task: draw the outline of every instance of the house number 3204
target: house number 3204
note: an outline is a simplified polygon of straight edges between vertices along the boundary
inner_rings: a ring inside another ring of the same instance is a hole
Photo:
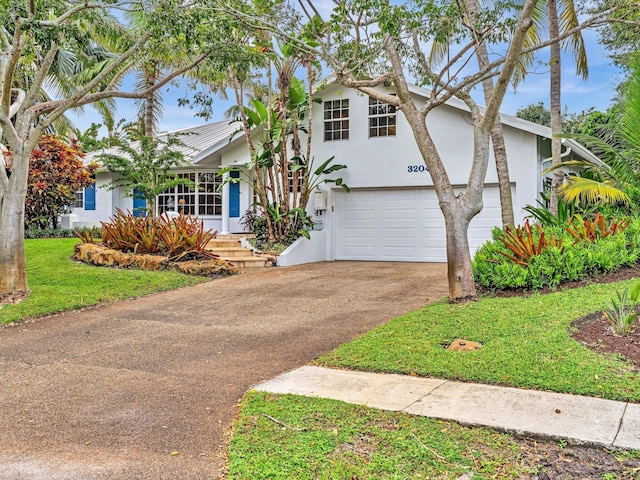
[[[410,173],[418,173],[428,171],[428,168],[424,165],[409,165],[406,170]]]

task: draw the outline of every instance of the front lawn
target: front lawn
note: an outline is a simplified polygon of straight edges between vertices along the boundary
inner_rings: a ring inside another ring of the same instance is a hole
[[[244,399],[242,410],[235,424],[234,436],[229,449],[229,480],[386,479],[493,479],[582,478],[610,480],[636,479],[640,466],[640,452],[617,451],[568,445],[563,442],[524,439],[482,428],[468,428],[455,423],[395,412],[382,411],[332,400],[255,392],[249,392]],[[550,476],[537,476],[544,472]]]
[[[528,297],[498,298],[483,298],[476,302],[456,305],[439,302],[402,316],[321,357],[315,364],[329,367],[381,372],[387,372],[536,389],[640,402],[640,377],[633,365],[613,355],[607,356],[595,353],[573,339],[569,333],[572,321],[595,311],[602,310],[616,288],[632,284],[634,280],[613,284],[600,284],[548,294],[535,294]],[[481,342],[484,346],[476,352],[453,352],[442,347],[457,338]]]
[[[466,428],[457,424],[393,412],[384,412],[327,400],[250,392],[245,398],[229,449],[229,479],[256,479],[433,478],[456,479],[473,472],[473,479],[542,478],[535,475],[544,471],[551,478],[594,478],[609,479],[636,478],[640,467],[640,452],[569,446],[562,442],[528,440],[482,428]],[[327,367],[406,374],[569,393],[640,402],[640,383],[636,367],[618,356],[596,354],[573,339],[569,334],[573,320],[602,309],[615,290],[634,283],[626,281],[615,284],[601,284],[553,293],[509,298],[483,298],[476,302],[459,305],[438,302],[402,316],[321,357],[314,363]],[[482,342],[484,347],[476,351],[456,352],[443,348],[457,337]]]
[[[204,282],[208,278],[191,276],[169,271],[153,271],[131,270],[89,266],[71,259],[75,245],[80,241],[71,237],[64,239],[37,239],[25,240],[28,282],[31,292],[30,296],[17,305],[5,305],[0,310],[0,323],[7,323],[42,316],[92,305],[145,295],[156,292],[169,290]]]

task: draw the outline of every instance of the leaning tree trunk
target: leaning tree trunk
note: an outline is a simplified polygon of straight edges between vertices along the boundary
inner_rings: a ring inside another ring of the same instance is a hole
[[[26,272],[26,261],[24,243],[24,221],[25,201],[27,189],[28,171],[28,164],[29,156],[19,152],[13,152],[13,168],[9,181],[9,188],[0,194],[0,303],[15,303],[29,295]]]
[[[561,140],[560,136],[562,132],[561,91],[561,46],[558,41],[550,46],[550,104],[551,126],[552,140],[551,138],[552,166],[558,165],[561,161]],[[558,190],[562,183],[563,179],[563,173],[559,170],[555,170],[551,185],[549,209],[553,215],[557,217],[558,213]],[[549,32],[550,38],[557,38],[559,34],[558,16],[557,9],[556,0],[547,0],[547,10],[549,26]]]

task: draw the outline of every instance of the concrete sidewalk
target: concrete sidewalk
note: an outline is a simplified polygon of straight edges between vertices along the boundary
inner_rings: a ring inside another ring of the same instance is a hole
[[[640,405],[588,397],[424,378],[399,375],[346,371],[310,366],[306,366],[281,375],[253,388],[267,392],[328,398],[385,410],[390,410],[454,421],[471,426],[485,426],[514,433],[563,439],[576,443],[640,450]]]

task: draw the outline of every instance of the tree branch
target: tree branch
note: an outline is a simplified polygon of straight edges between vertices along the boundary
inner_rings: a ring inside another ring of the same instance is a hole
[[[25,101],[19,111],[25,111],[30,106],[34,104],[38,95],[40,92],[58,51],[59,47],[57,43],[53,42],[37,72],[32,84],[27,93]]]

